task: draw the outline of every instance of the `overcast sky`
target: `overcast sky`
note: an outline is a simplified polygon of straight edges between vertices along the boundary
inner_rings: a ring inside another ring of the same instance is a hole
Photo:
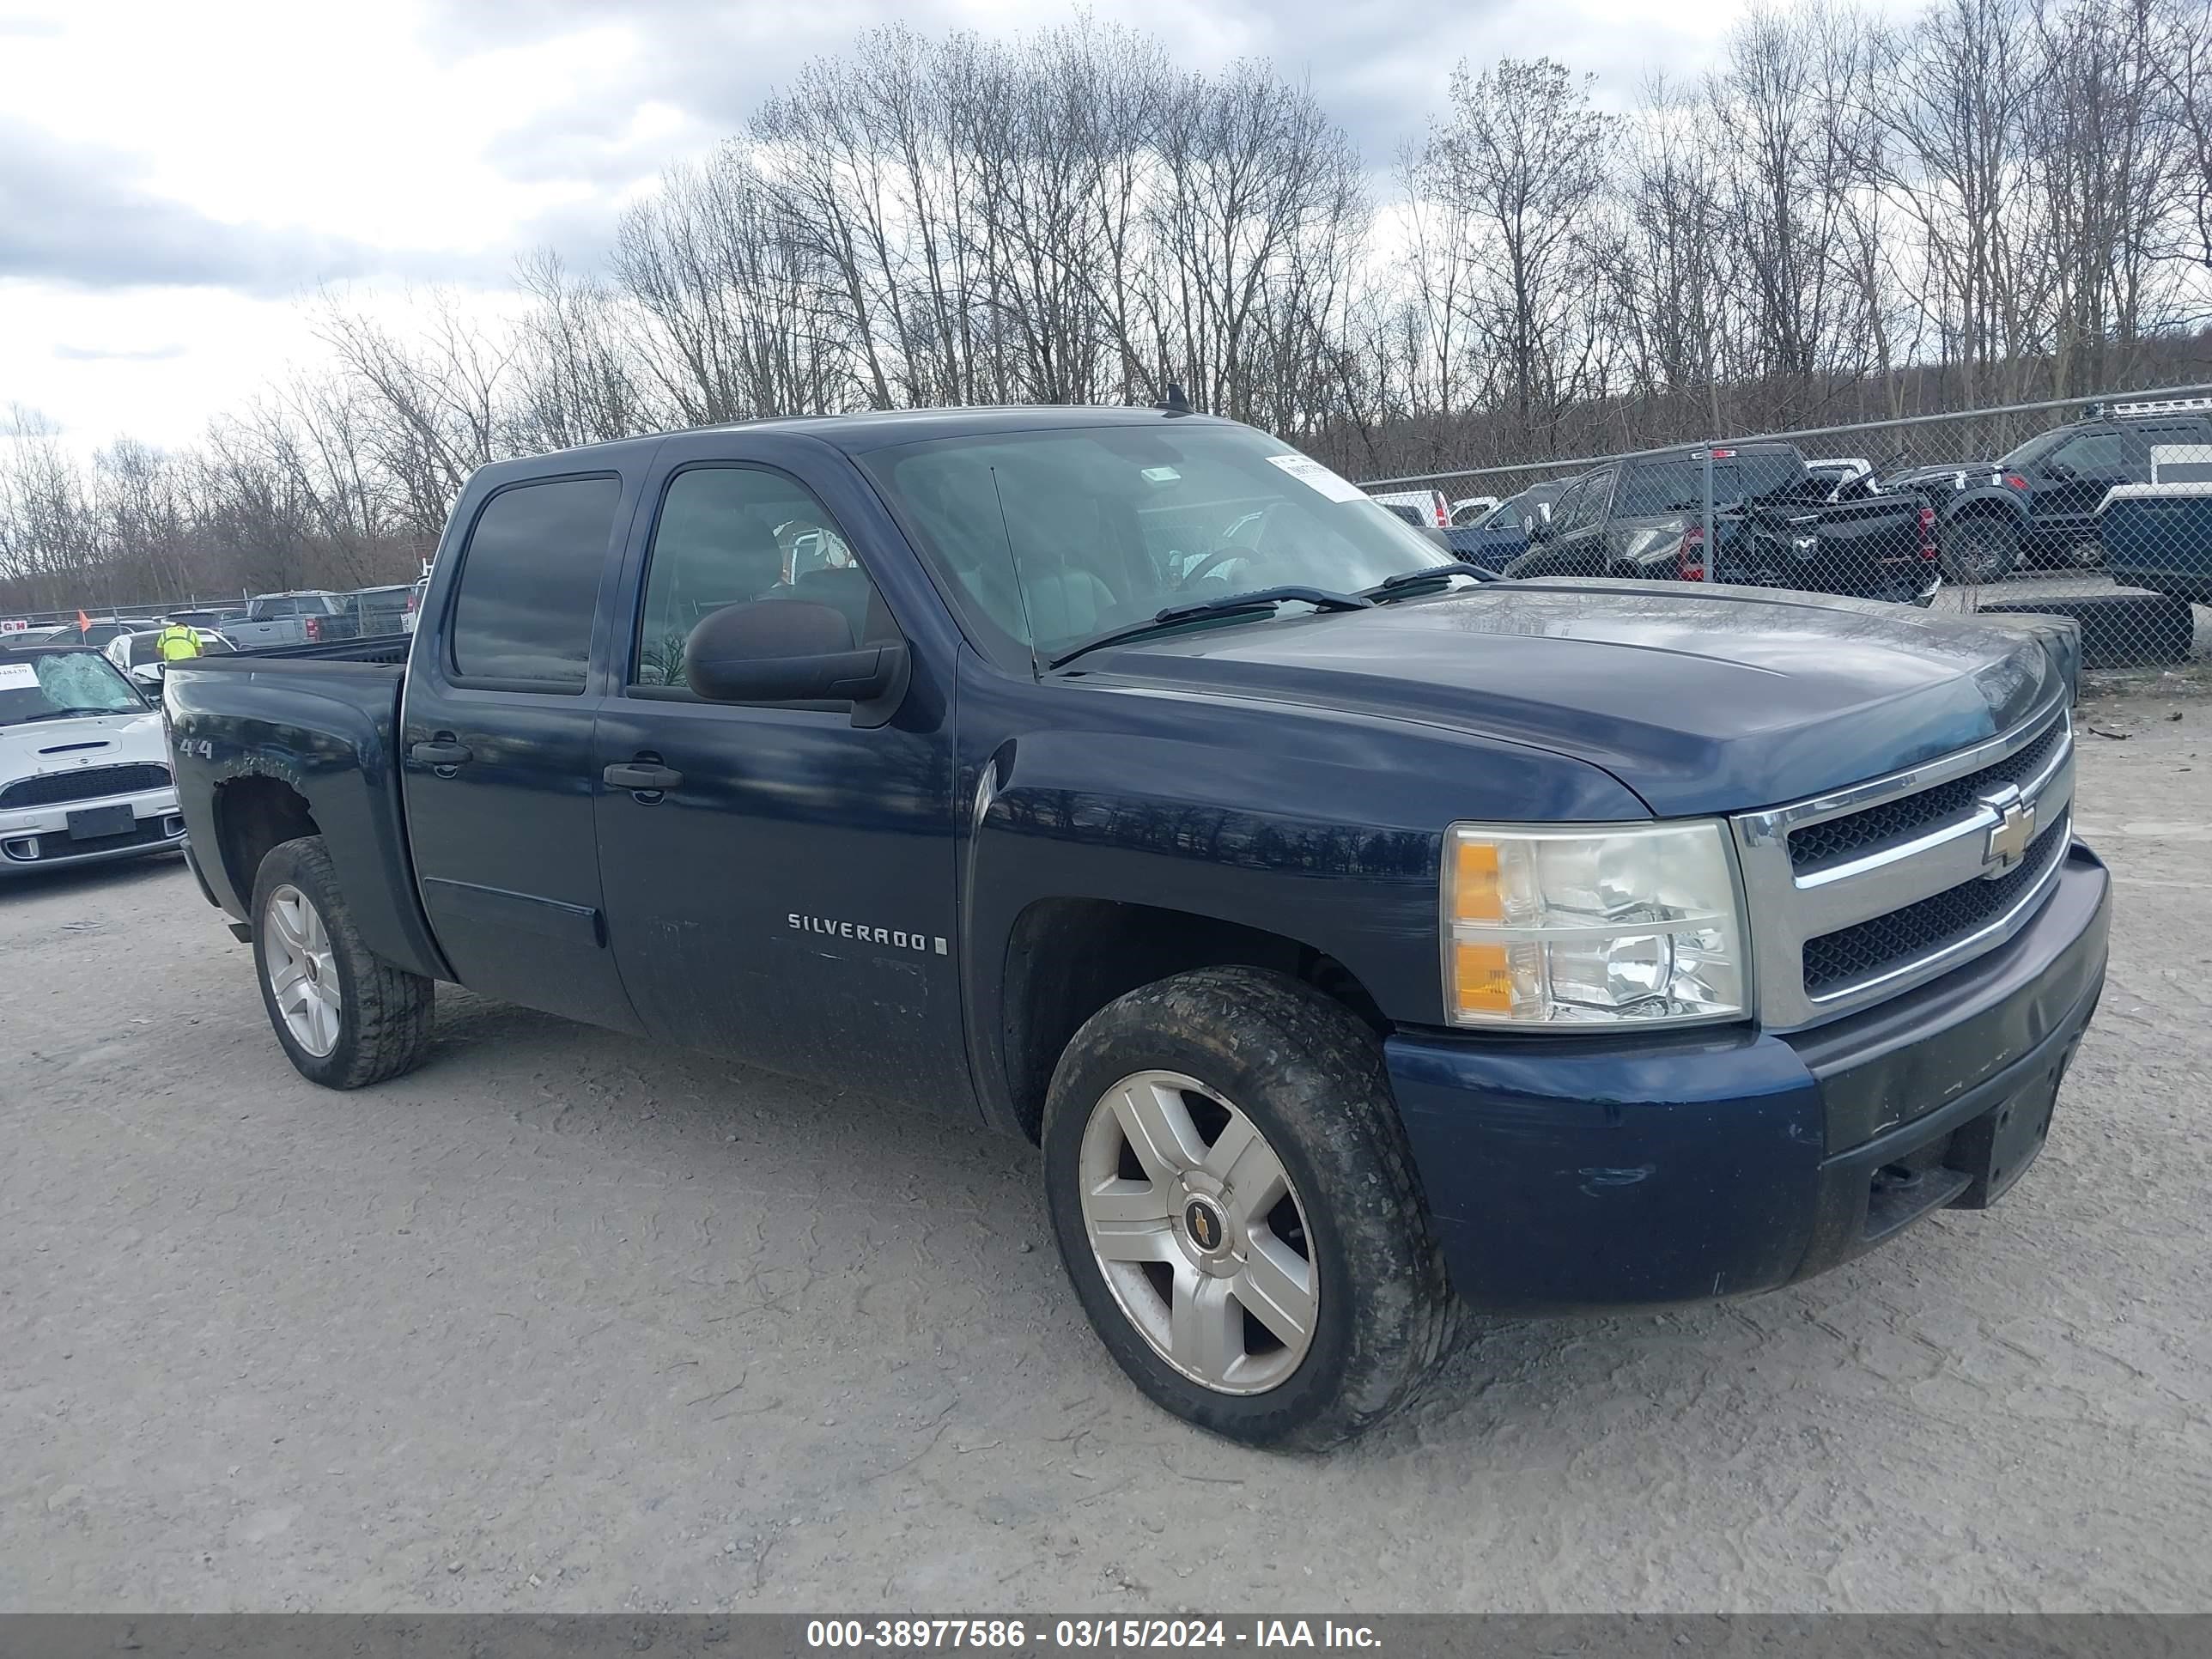
[[[0,402],[39,409],[86,448],[124,432],[162,444],[191,441],[210,417],[315,349],[300,319],[300,297],[325,282],[395,293],[409,283],[500,287],[518,250],[548,240],[585,260],[602,244],[620,207],[671,161],[708,149],[799,64],[896,16],[927,30],[961,25],[1003,34],[1073,16],[1065,0],[0,0]],[[1599,74],[1607,94],[1625,102],[1648,73],[1702,68],[1734,11],[1646,0],[1127,0],[1093,6],[1094,15],[1146,28],[1192,67],[1255,55],[1310,82],[1378,167],[1440,103],[1453,61],[1547,52]]]

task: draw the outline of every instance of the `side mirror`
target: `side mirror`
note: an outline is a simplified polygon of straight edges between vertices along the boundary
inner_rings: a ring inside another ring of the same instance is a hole
[[[845,615],[830,607],[803,600],[766,599],[724,606],[699,621],[687,638],[685,654],[686,681],[693,693],[708,701],[744,703],[828,702],[851,702],[854,726],[881,726],[893,715],[910,676],[909,653],[903,642],[855,647]]]
[[[1525,527],[1527,540],[1533,544],[1549,541],[1553,536],[1553,523],[1547,516],[1538,515],[1530,517]]]

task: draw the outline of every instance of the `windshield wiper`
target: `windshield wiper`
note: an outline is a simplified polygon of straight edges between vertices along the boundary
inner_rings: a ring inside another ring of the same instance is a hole
[[[1370,608],[1373,601],[1364,597],[1301,585],[1282,585],[1164,608],[1149,619],[1109,631],[1051,658],[1045,666],[1054,670],[1095,649],[1143,637],[1196,620],[1269,613],[1284,602],[1302,602],[1323,611],[1346,611]]]
[[[1463,577],[1480,582],[1505,580],[1497,574],[1471,564],[1458,563],[1425,568],[1397,574],[1372,586],[1359,591],[1359,596],[1376,604],[1386,604],[1421,595],[1449,586],[1452,578]]]
[[[132,712],[127,708],[118,709],[99,708],[63,708],[27,714],[15,723],[21,724],[64,718],[104,715]]]

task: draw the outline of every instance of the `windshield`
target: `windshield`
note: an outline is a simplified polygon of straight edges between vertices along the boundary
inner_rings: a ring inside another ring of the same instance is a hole
[[[1638,464],[1632,468],[1613,514],[1618,517],[1646,517],[1702,508],[1704,461],[1686,456]],[[1735,506],[1748,497],[1769,495],[1797,483],[1805,475],[1802,461],[1788,449],[1747,452],[1713,462],[1713,497],[1716,507]]]
[[[145,710],[145,702],[105,657],[89,650],[0,661],[0,726],[9,726],[70,714],[136,714]]]
[[[1245,427],[1212,423],[1170,428],[1116,426],[950,438],[890,447],[857,458],[906,526],[972,631],[1001,659],[1051,657],[1109,629],[1143,621],[1162,610],[1289,584],[1352,593],[1406,571],[1455,564],[1446,550],[1339,477],[1275,440]]]
[[[1998,458],[1995,465],[2001,469],[2020,470],[2029,466],[2053,448],[2068,435],[2066,429],[2063,428],[2036,434]]]

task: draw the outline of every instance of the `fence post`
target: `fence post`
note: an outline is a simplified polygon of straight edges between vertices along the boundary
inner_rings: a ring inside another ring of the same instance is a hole
[[[1710,584],[1718,580],[1717,544],[1715,537],[1713,449],[1716,441],[1709,441],[1704,449],[1702,473],[1703,557],[1706,581]]]

